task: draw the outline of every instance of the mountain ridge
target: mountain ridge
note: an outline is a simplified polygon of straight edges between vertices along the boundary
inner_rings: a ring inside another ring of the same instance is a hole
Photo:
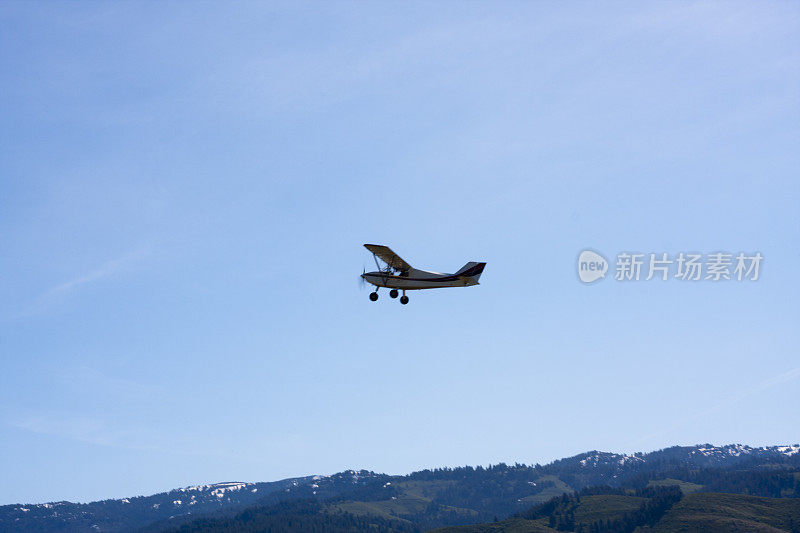
[[[759,469],[800,468],[800,444],[753,447],[739,444],[721,445],[700,444],[692,446],[675,446],[645,453],[623,454],[593,450],[554,461],[545,465],[505,464],[420,470],[403,476],[395,476],[364,470],[349,470],[329,475],[304,476],[269,482],[226,482],[184,487],[157,494],[84,503],[52,502],[37,504],[15,504],[0,506],[0,528],[10,531],[33,531],[57,525],[61,531],[129,531],[164,521],[186,521],[198,516],[233,512],[252,505],[275,504],[282,501],[304,499],[320,501],[341,500],[337,508],[343,512],[361,512],[366,509],[391,517],[400,510],[411,516],[430,515],[423,524],[432,525],[491,519],[494,512],[507,515],[566,492],[573,492],[592,485],[620,486],[625,481],[659,472],[671,472],[683,469],[736,468]],[[348,502],[367,502],[359,506]],[[436,510],[426,508],[436,504]],[[371,502],[389,502],[380,505]]]

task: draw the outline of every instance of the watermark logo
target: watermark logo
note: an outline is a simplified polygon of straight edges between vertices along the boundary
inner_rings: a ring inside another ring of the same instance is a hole
[[[667,253],[648,253],[622,252],[617,254],[613,278],[617,281],[647,281],[654,279],[665,281],[672,279],[687,281],[755,281],[759,279],[763,256],[758,252],[747,254],[741,251],[737,254],[717,252],[707,254],[686,252],[671,255]],[[590,283],[605,277],[610,264],[603,256],[591,250],[585,250],[580,253],[578,260],[578,276],[583,283]]]
[[[590,250],[583,250],[578,257],[578,275],[580,280],[585,283],[591,283],[605,277],[608,267],[608,261],[602,255]]]

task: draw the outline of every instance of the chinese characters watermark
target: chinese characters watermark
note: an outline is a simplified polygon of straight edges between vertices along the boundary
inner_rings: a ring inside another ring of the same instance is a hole
[[[715,282],[728,280],[741,281],[758,281],[763,257],[759,252],[748,254],[741,252],[737,254],[718,252],[704,254],[700,253],[681,252],[677,254],[621,252],[617,254],[614,275],[615,281],[649,281],[653,279],[664,281],[675,279],[686,281],[698,281],[707,280]],[[590,283],[604,278],[610,263],[599,253],[585,249],[578,257],[578,276],[583,283]]]

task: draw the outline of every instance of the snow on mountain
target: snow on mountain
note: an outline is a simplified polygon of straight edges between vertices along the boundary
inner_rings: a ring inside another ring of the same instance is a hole
[[[193,486],[182,488],[177,490],[181,492],[189,492],[193,491],[202,492],[208,491],[213,495],[217,497],[223,497],[226,491],[238,491],[257,484],[253,483],[250,484],[241,482],[228,482],[224,483],[220,483],[204,485]]]
[[[790,457],[800,452],[800,445],[796,444],[784,446],[752,447],[746,445],[736,444],[721,446],[715,446],[707,445],[697,446],[692,450],[691,454],[698,454],[707,457],[721,458],[726,457],[740,457],[779,454]]]
[[[800,453],[800,445],[796,444],[783,446],[753,447],[740,444],[732,444],[720,446],[705,444],[699,445],[682,447],[678,446],[644,454],[638,453],[631,455],[595,451],[589,452],[555,462],[554,465],[576,459],[581,468],[595,468],[613,466],[632,466],[654,461],[661,461],[668,459],[675,461],[707,466],[719,462],[727,462],[731,460],[750,458],[773,458],[782,456],[789,458]]]
[[[800,444],[796,444],[789,446],[774,446],[765,449],[774,450],[787,456],[792,456],[796,454],[800,453]]]
[[[361,470],[349,470],[335,474],[310,476],[267,483],[228,482],[189,486],[158,494],[82,504],[66,502],[0,506],[0,530],[34,531],[58,528],[76,531],[121,531],[160,521],[217,511],[227,507],[239,507],[265,501],[276,501],[295,498],[314,498],[322,500],[364,489],[385,491],[386,500],[395,497],[392,491],[403,478]],[[534,468],[520,465],[510,467],[502,465],[504,469],[527,469],[531,478],[526,482],[534,487],[543,474],[559,482],[564,490],[603,484],[615,485],[640,473],[664,472],[677,468],[724,468],[738,464],[800,467],[800,444],[758,447],[736,444],[718,446],[704,444],[692,446],[676,446],[648,453],[625,454],[591,451]],[[429,471],[422,471],[423,477],[439,475]]]
[[[584,458],[579,461],[580,465],[584,467],[588,467],[597,466],[601,464],[617,464],[623,466],[629,463],[641,462],[645,460],[641,457],[636,455],[629,455],[604,452],[589,452]]]

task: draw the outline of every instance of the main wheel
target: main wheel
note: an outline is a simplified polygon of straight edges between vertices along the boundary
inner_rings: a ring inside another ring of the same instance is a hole
[[[400,303],[404,305],[408,303],[409,299],[407,296],[403,295],[400,299]]]
[[[371,294],[370,292],[369,299],[374,302],[378,300],[378,293],[376,292],[372,292]]]
[[[398,290],[394,289],[392,289],[389,294],[392,299],[397,298],[398,294]]]

